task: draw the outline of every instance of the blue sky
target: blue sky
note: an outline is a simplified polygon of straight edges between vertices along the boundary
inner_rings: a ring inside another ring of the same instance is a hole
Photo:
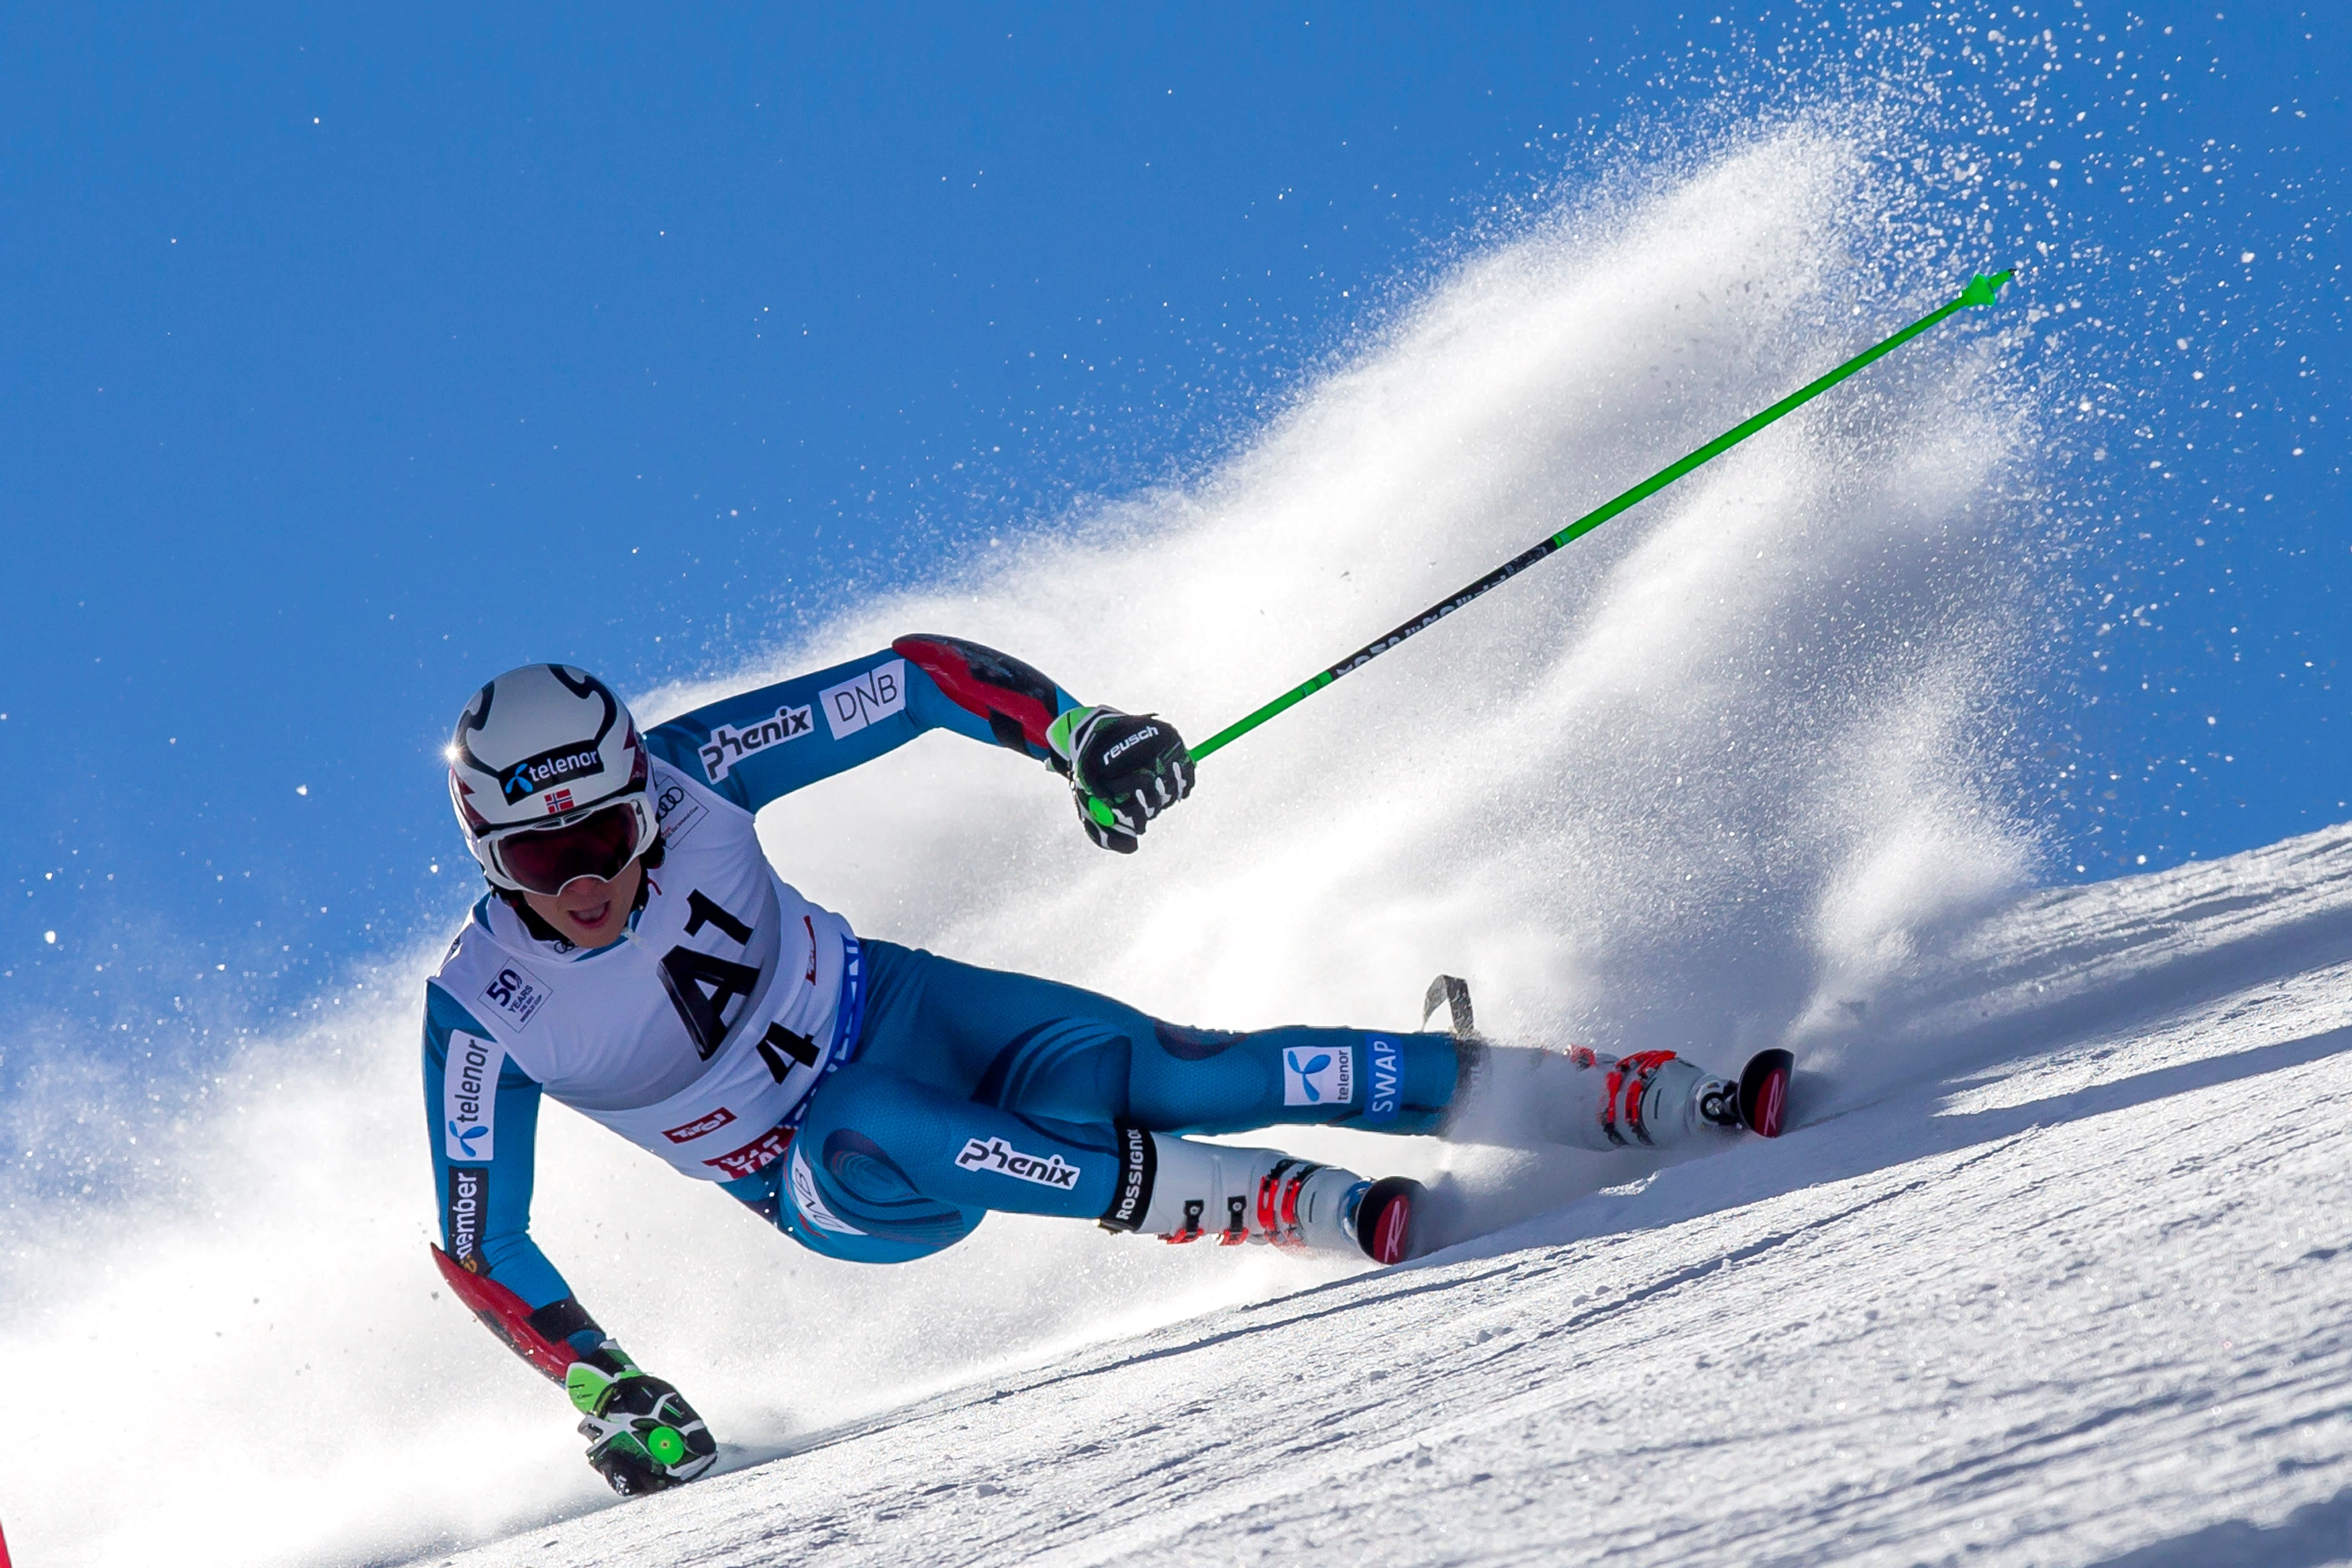
[[[1884,58],[1889,24],[1975,49],[1938,69],[2007,121],[1986,142],[2056,216],[2014,242],[2021,304],[2071,296],[2095,322],[2065,374],[2102,384],[2082,442],[2108,466],[2054,502],[2074,531],[2052,583],[2053,663],[2020,708],[2050,773],[2025,784],[2069,878],[2228,852],[2347,815],[2352,748],[2339,708],[2351,535],[2343,526],[2344,74],[2352,26],[2326,8],[1899,5],[1862,10],[1790,5],[1150,8],[697,8],[689,19],[420,7],[369,17],[251,5],[15,10],[0,20],[1,525],[10,632],[0,672],[0,761],[25,784],[0,832],[0,995],[16,1006],[107,1016],[115,976],[221,963],[267,995],[454,913],[469,896],[434,754],[459,702],[486,676],[527,658],[572,658],[632,687],[734,663],[868,587],[941,571],[1001,531],[1049,525],[1071,501],[1195,473],[1402,290],[1479,236],[1636,153],[1629,129],[1786,100],[1828,59]],[[2048,27],[2061,68],[2020,89],[2019,44]]]

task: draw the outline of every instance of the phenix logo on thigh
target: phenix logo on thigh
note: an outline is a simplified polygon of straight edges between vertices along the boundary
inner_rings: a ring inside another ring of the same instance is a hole
[[[1064,1162],[1056,1152],[1042,1158],[1015,1151],[1001,1138],[970,1139],[954,1162],[963,1169],[1003,1174],[1064,1190],[1074,1189],[1080,1174],[1079,1168]]]

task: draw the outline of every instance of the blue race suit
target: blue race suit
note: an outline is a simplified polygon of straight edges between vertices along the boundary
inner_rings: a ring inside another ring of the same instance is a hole
[[[1405,1134],[1434,1131],[1454,1099],[1459,1066],[1451,1037],[1295,1027],[1232,1034],[1178,1027],[1082,989],[866,940],[774,877],[751,828],[758,807],[940,728],[1057,764],[1045,732],[1076,701],[1026,665],[953,638],[909,637],[865,658],[725,699],[646,731],[664,852],[623,940],[596,950],[575,950],[497,896],[481,900],[427,990],[423,1075],[445,1248],[457,1264],[514,1292],[541,1331],[585,1352],[602,1334],[528,1234],[536,1116],[541,1093],[551,1094],[695,1176],[719,1183],[803,1244],[834,1257],[887,1263],[934,1252],[970,1234],[988,1209],[1096,1218],[1110,1206],[1118,1128],[1220,1133],[1279,1123],[1342,1123]]]

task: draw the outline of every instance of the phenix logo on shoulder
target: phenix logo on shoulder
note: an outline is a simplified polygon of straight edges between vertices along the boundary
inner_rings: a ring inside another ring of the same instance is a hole
[[[717,726],[698,751],[708,777],[714,784],[723,780],[731,768],[751,753],[770,746],[807,736],[813,732],[813,709],[803,706],[780,708],[772,718],[738,728],[727,725]]]
[[[602,752],[593,741],[551,750],[520,761],[499,773],[499,778],[505,799],[511,804],[561,784],[575,775],[593,773],[602,766]]]
[[[1081,1170],[1063,1161],[1057,1153],[1042,1158],[1015,1151],[1001,1138],[970,1139],[954,1162],[961,1168],[1000,1173],[1064,1190],[1074,1189]]]

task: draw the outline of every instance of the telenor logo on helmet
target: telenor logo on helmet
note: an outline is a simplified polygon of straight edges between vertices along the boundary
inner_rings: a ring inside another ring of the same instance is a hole
[[[604,766],[601,751],[593,742],[573,744],[546,752],[514,763],[498,774],[505,800],[511,804],[582,774],[594,773]]]

